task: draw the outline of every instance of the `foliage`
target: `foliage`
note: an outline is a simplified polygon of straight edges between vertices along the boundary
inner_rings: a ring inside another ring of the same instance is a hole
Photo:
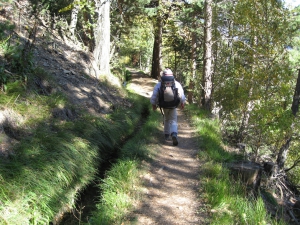
[[[166,29],[170,29],[170,32],[165,32],[164,36],[164,40],[163,44],[165,47],[163,51],[163,56],[164,64],[166,68],[172,68],[174,74],[176,74],[176,78],[181,81],[182,85],[185,85],[186,75],[190,72],[189,64],[189,60],[191,53],[191,48],[190,43],[185,39],[190,35],[186,32],[183,33],[183,27],[180,27],[175,24],[174,21],[171,21],[172,24],[168,24]]]
[[[292,39],[290,44],[288,47],[290,57],[289,58],[292,68],[294,68],[296,69],[299,64],[300,60],[300,40],[299,36],[300,18],[300,7],[297,7],[289,12],[289,27],[295,34]]]
[[[10,40],[12,36],[12,32],[15,26],[7,21],[5,22],[0,23],[0,51],[1,55],[0,62],[0,87],[2,91],[6,91],[7,87],[7,83],[9,80],[10,76],[5,70],[5,61],[1,58],[4,57],[6,53],[10,48]]]
[[[180,81],[186,88],[192,79],[195,85],[193,90],[194,94],[194,100],[198,102],[200,94],[198,94],[201,89],[202,58],[203,52],[203,14],[203,1],[191,1],[191,4],[180,4],[177,9],[173,9],[164,28],[164,34],[162,54],[163,60],[163,66],[171,68],[176,75],[176,79]],[[195,40],[196,49],[195,56],[197,64],[196,73],[196,77],[192,77],[192,42],[193,36]]]
[[[9,3],[13,2],[11,1],[13,0],[3,0],[0,4],[1,7],[3,5],[1,4]]]
[[[225,15],[225,21],[223,17],[218,18],[223,28],[220,32],[220,36],[224,38],[218,42],[218,64],[220,65],[215,72],[215,86],[214,99],[220,109],[223,131],[227,136],[228,140],[234,144],[239,142],[243,142],[247,144],[254,158],[257,159],[261,156],[260,152],[262,148],[266,148],[276,156],[281,145],[284,141],[287,134],[291,133],[290,126],[293,121],[289,107],[291,103],[293,92],[293,85],[294,79],[288,64],[288,57],[286,48],[290,39],[291,33],[288,27],[286,12],[281,5],[275,2],[264,2],[240,1],[236,3],[229,4],[227,8],[220,8],[220,15]]]
[[[263,222],[269,220],[262,208],[261,198],[255,202],[232,196],[243,193],[243,188],[238,187],[231,192],[226,186],[230,180],[226,173],[220,175],[221,163],[237,159],[237,155],[230,154],[223,149],[221,133],[227,142],[234,145],[239,142],[245,142],[249,152],[257,159],[267,154],[274,161],[279,149],[287,136],[293,135],[293,142],[286,166],[293,166],[299,159],[299,138],[295,134],[299,133],[298,119],[291,116],[290,108],[296,77],[296,67],[299,63],[299,7],[290,12],[282,7],[281,1],[263,1],[243,0],[241,1],[221,1],[214,3],[214,65],[215,69],[213,101],[220,116],[220,122],[202,119],[205,113],[193,111],[193,117],[201,137],[201,157],[205,157],[210,162],[205,166],[208,180],[207,187],[214,185],[218,191],[217,195],[210,199],[221,221],[242,221],[246,223]],[[13,33],[14,26],[10,22],[0,23],[0,86],[4,92],[0,99],[2,107],[8,107],[25,116],[25,125],[16,130],[8,126],[11,135],[24,134],[26,138],[14,148],[13,154],[7,159],[2,159],[0,170],[8,174],[0,179],[8,185],[1,185],[1,206],[3,222],[19,222],[46,223],[63,204],[74,204],[74,197],[78,188],[83,188],[94,176],[95,171],[86,164],[95,165],[109,156],[108,152],[98,152],[98,148],[110,150],[133,131],[143,108],[129,109],[116,109],[114,114],[101,119],[84,113],[74,122],[54,120],[51,113],[51,108],[61,105],[72,108],[60,94],[40,95],[30,87],[38,73],[33,66],[32,51],[35,43],[25,41]],[[192,78],[195,82],[194,93],[202,93],[201,78],[203,54],[203,1],[187,1],[183,4],[169,1],[164,7],[153,7],[154,1],[145,0],[131,1],[112,1],[111,20],[112,46],[111,63],[116,68],[122,68],[126,65],[138,66],[143,69],[149,69],[153,43],[153,23],[158,10],[164,12],[163,56],[164,66],[171,67],[185,86]],[[70,20],[70,11],[75,1],[67,0],[30,0],[35,17],[42,16],[49,22],[49,27]],[[86,44],[91,52],[94,48],[94,27],[96,16],[94,1],[81,0],[76,31],[77,37]],[[131,159],[120,163],[120,168],[133,169],[137,166],[135,159],[147,155],[143,136],[123,149],[121,155]],[[191,78],[191,46],[193,33],[197,35],[197,77]],[[297,166],[288,175],[298,184],[300,179]],[[126,189],[122,204],[130,202],[127,198],[131,190]],[[122,69],[121,76],[128,80],[126,69]],[[210,173],[223,179],[212,179]],[[235,206],[240,212],[231,213]],[[57,185],[57,190],[52,190],[53,184]],[[1,2],[0,6],[5,2],[13,3],[7,0]],[[245,202],[239,208],[238,202]],[[250,208],[248,212],[242,212],[246,208]],[[253,212],[257,213],[258,217],[252,216]],[[132,97],[133,102],[140,101]],[[231,199],[229,206],[226,199]],[[90,152],[87,156],[83,152]],[[50,20],[47,13],[51,14]]]
[[[293,143],[290,148],[289,157],[287,160],[286,164],[286,168],[288,169],[292,167],[293,167],[291,171],[290,169],[287,174],[288,177],[290,181],[291,180],[294,186],[299,187],[300,183],[300,174],[299,176],[300,169],[299,158],[300,160],[299,149],[299,137],[300,136],[296,135],[293,140]]]
[[[60,10],[65,7],[66,7],[72,3],[74,1],[70,0],[41,0],[43,1],[35,0],[30,0],[30,1],[35,12],[37,12],[41,10],[49,10],[52,16],[53,15],[58,14],[59,10]]]
[[[26,82],[28,78],[28,74],[32,72],[33,68],[33,49],[36,32],[37,27],[36,23],[33,28],[29,30],[29,39],[25,41],[19,36],[14,33],[15,26],[9,22],[0,23],[0,50],[1,54],[0,69],[0,86],[3,91],[6,91],[7,87],[7,83],[10,81],[13,82],[17,80],[21,81]]]
[[[138,67],[143,70],[149,70],[153,41],[153,30],[151,21],[147,16],[146,10],[144,6],[150,1],[146,0],[140,0],[138,1],[127,1],[126,3],[121,1],[115,2],[112,3],[112,7],[111,20],[112,21],[111,32],[113,37],[112,41],[115,51],[114,57],[112,59],[113,64],[119,67],[125,65]]]
[[[232,162],[238,160],[239,156],[233,153],[224,150],[220,132],[218,131],[219,127],[218,120],[212,120],[205,111],[198,111],[195,106],[187,106],[190,115],[193,115],[192,120],[194,125],[197,129],[197,131],[201,144],[199,154],[199,159],[203,162],[201,184],[203,191],[201,191],[202,197],[207,200],[207,209],[209,209],[212,214],[210,224],[286,224],[281,220],[277,221],[271,217],[266,209],[265,203],[262,196],[255,197],[250,194],[250,196],[246,185],[237,179],[232,177],[230,171],[226,166],[228,162]]]
[[[150,63],[149,59],[151,54],[153,41],[152,27],[150,22],[145,18],[138,18],[134,23],[134,24],[126,33],[122,34],[121,38],[119,39],[118,48],[120,48],[119,57],[119,62],[128,66],[139,67],[137,68],[145,69],[149,68],[149,63]]]

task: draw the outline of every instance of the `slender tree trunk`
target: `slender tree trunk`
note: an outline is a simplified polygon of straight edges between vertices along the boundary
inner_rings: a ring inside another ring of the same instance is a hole
[[[157,19],[155,29],[153,52],[152,63],[151,77],[155,79],[159,79],[158,78],[162,69],[162,57],[161,53],[162,37],[162,30],[163,24],[162,19],[160,13],[157,17]]]
[[[249,125],[249,121],[251,114],[252,111],[254,107],[254,102],[255,101],[251,100],[253,95],[253,91],[255,83],[253,76],[252,76],[248,82],[249,82],[250,86],[250,88],[248,92],[248,97],[247,99],[249,100],[246,104],[242,114],[242,120],[237,136],[237,140],[238,142],[242,142],[243,140],[243,134],[245,130],[248,126]],[[252,38],[253,36],[252,43],[252,47],[255,49],[257,47],[258,43],[256,33],[254,29],[253,33]],[[255,73],[255,65],[253,65],[251,66],[252,74]],[[252,56],[254,59],[258,56],[254,53]],[[255,151],[255,160],[257,157],[258,151]],[[256,146],[257,149],[259,149],[259,146]],[[246,77],[243,77],[243,81],[245,78]]]
[[[79,10],[80,10],[80,6],[78,1],[76,0],[73,3],[74,7],[72,9],[71,16],[70,27],[69,29],[72,36],[71,35],[71,39],[75,40],[76,36],[75,38],[75,31],[77,23]]]
[[[286,141],[281,147],[278,154],[277,158],[277,162],[276,160],[278,167],[279,171],[283,169],[284,169],[284,167],[287,157],[291,141],[292,138],[290,136]]]
[[[204,64],[203,69],[203,86],[201,102],[202,105],[206,110],[211,111],[212,102],[212,94],[213,84],[212,80],[213,68],[212,47],[213,43],[212,38],[212,19],[213,15],[212,8],[212,0],[206,0],[205,3],[205,32],[204,55],[203,60]]]
[[[196,53],[197,45],[196,43],[197,37],[195,32],[193,32],[192,37],[192,65],[191,78],[189,82],[188,100],[188,101],[191,105],[193,102],[193,94],[195,82],[196,74],[196,70],[197,64],[196,60],[197,56]],[[195,29],[195,26],[194,27]]]
[[[97,76],[110,73],[110,68],[109,64],[110,60],[110,0],[95,0],[98,16],[97,25],[95,31],[95,42],[94,57],[96,65],[98,72]]]
[[[292,138],[291,136],[286,138],[286,141],[282,146],[279,151],[277,158],[277,162],[278,168],[279,170],[283,170],[288,154],[289,148]],[[300,90],[300,70],[298,70],[298,76],[293,99],[292,107],[291,107],[293,115],[296,117],[296,115],[299,109]],[[291,127],[292,129],[294,125],[294,122]]]
[[[175,49],[174,54],[174,62],[173,75],[178,79],[177,75],[176,77],[177,73],[177,63],[178,65],[177,59],[178,59],[177,55],[177,51]]]
[[[297,113],[299,109],[300,92],[300,70],[298,70],[298,76],[296,85],[293,99],[292,107],[291,107],[293,115],[296,116]]]

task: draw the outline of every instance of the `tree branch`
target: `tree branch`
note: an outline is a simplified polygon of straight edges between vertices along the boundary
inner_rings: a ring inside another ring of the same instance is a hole
[[[295,160],[293,164],[290,168],[283,170],[286,172],[290,171],[291,170],[297,166],[298,166],[299,162],[300,164],[300,159],[299,157],[296,161]]]

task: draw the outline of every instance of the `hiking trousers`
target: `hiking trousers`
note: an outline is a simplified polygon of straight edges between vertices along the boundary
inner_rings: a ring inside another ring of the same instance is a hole
[[[163,108],[164,116],[164,134],[172,134],[174,131],[177,135],[178,132],[177,117],[177,110],[176,108],[172,109],[167,109]]]

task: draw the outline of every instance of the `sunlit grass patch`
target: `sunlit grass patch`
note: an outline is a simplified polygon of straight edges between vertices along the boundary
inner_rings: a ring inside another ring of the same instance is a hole
[[[222,146],[223,146],[219,123],[218,119],[211,119],[208,114],[203,110],[196,109],[194,105],[190,105],[186,107],[199,136],[199,144],[201,151],[205,151],[207,159],[213,160],[219,162],[225,162],[225,161],[229,162],[234,160],[237,156],[225,151]]]
[[[38,137],[22,142],[16,147],[14,157],[3,161],[8,163],[1,163],[0,168],[1,174],[5,175],[2,180],[5,180],[7,189],[0,192],[0,198],[5,206],[3,210],[12,205],[19,215],[23,217],[23,220],[31,220],[32,216],[36,222],[39,223],[53,217],[55,213],[59,211],[62,205],[66,205],[73,206],[78,189],[92,180],[96,173],[97,149],[90,146],[87,141],[77,137],[70,137],[68,140],[48,133],[47,140],[44,136],[44,140],[40,142]],[[10,213],[2,213],[2,217],[3,221],[10,221],[12,217]],[[19,202],[16,206],[15,201]]]
[[[204,165],[204,175],[203,182],[205,193],[206,198],[209,203],[211,207],[212,219],[212,224],[220,224],[221,221],[223,225],[224,224],[267,224],[271,220],[266,209],[263,201],[261,197],[255,198],[247,195],[247,191],[245,186],[237,180],[234,180],[230,177],[228,169],[222,167],[222,164],[218,164],[208,163]]]
[[[150,158],[151,158],[152,153],[149,146],[148,147],[148,143],[154,143],[156,138],[155,132],[157,132],[157,128],[159,121],[160,118],[161,120],[161,115],[157,113],[151,113],[145,122],[141,125],[141,129],[139,129],[138,133],[128,142],[123,146],[120,152],[121,159],[122,158],[126,158],[144,160]]]
[[[102,189],[101,201],[97,206],[98,210],[94,212],[92,219],[92,224],[111,224],[121,220],[132,207],[139,194],[140,184],[138,165],[139,165],[138,161],[127,159],[129,160],[120,160],[115,164],[112,167],[107,173],[100,186],[101,191]]]
[[[100,202],[97,206],[98,209],[94,212],[91,218],[91,223],[104,225],[107,224],[119,224],[127,218],[128,214],[133,207],[135,203],[140,197],[142,191],[141,176],[144,171],[141,167],[142,165],[141,161],[151,159],[153,153],[149,144],[153,142],[156,136],[154,133],[157,132],[157,124],[161,116],[159,113],[150,113],[148,117],[144,120],[143,124],[139,124],[139,129],[132,138],[125,143],[119,151],[120,157],[117,163],[113,165],[111,169],[105,174],[105,177],[102,181],[100,187],[102,191],[100,198]],[[148,99],[144,99],[146,111],[150,109]]]

